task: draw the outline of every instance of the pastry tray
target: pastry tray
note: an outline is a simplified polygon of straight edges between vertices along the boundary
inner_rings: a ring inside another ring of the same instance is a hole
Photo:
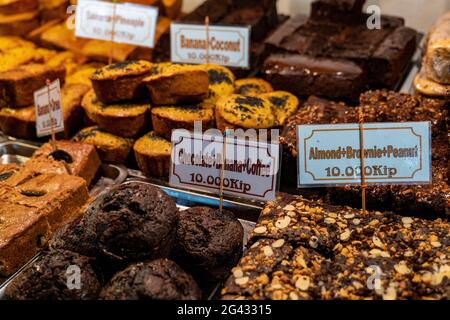
[[[184,210],[190,207],[197,206],[206,206],[216,208],[219,206],[219,199],[215,197],[206,195],[201,195],[166,186],[162,186],[158,184],[141,178],[129,177],[123,184],[128,184],[136,182],[155,186],[160,188],[175,200],[180,210]],[[239,203],[227,200],[223,200],[223,207],[233,212],[238,217],[242,216],[241,212],[255,216],[259,215],[261,208],[254,205]],[[1,278],[0,279],[0,300],[4,299],[4,291],[10,282],[22,272],[26,268],[32,264],[39,256],[39,253],[17,272],[2,283]],[[244,228],[243,251],[245,251],[248,237],[255,225],[255,222],[239,218],[240,222]],[[204,298],[210,300],[216,297],[223,283],[217,283],[208,288],[203,288],[204,292]],[[99,205],[101,200],[105,196],[106,192],[103,192],[96,195],[89,207],[94,207]],[[2,144],[0,144],[0,156],[4,154],[3,152]]]

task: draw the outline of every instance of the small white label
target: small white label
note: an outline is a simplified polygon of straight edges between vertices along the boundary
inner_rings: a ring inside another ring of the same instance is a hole
[[[48,85],[34,92],[34,98],[36,118],[36,128],[38,137],[49,135],[53,132],[56,133],[64,131],[64,119],[61,104],[60,83],[58,78],[57,80]]]
[[[178,23],[171,23],[171,58],[172,62],[181,63],[202,64],[206,63],[207,51],[209,54],[209,63],[232,67],[250,68],[250,60],[249,56],[250,50],[250,27],[241,27],[221,26],[209,25],[209,41],[206,41],[206,25],[197,25]]]
[[[234,196],[256,200],[267,201],[275,199],[277,189],[279,162],[279,145],[239,139],[235,137],[230,137],[226,140],[226,163],[223,178],[224,194]],[[221,178],[222,158],[224,148],[222,136],[190,133],[184,130],[175,130],[172,135],[172,150],[170,180],[171,185],[210,192],[218,193],[221,185]]]
[[[430,122],[407,122],[405,123],[372,123],[364,124],[364,171],[367,184],[425,184],[431,182],[431,159]],[[309,187],[326,185],[361,184],[361,164],[360,131],[359,124],[346,124],[344,125],[303,125],[297,127],[298,149],[298,181],[299,187]]]
[[[95,39],[135,45],[153,48],[158,14],[158,9],[154,7],[131,4],[117,4],[100,1],[83,0],[78,2],[76,13],[76,36],[78,37]]]

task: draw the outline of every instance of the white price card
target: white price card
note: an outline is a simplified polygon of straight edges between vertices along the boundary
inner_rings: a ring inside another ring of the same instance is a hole
[[[348,184],[361,184],[361,175],[364,170],[365,178],[367,184],[427,184],[431,182],[431,149],[430,122],[406,122],[404,123],[370,123],[364,124],[364,168],[361,167],[360,124],[324,125],[302,125],[297,127],[298,159],[298,187],[330,186]]]
[[[213,64],[231,67],[249,68],[250,64],[250,38],[251,28],[248,26],[244,27],[211,25],[208,26],[209,41],[207,41],[206,25],[199,25],[179,23],[171,23],[171,58],[172,62],[180,63],[203,64],[208,61]]]
[[[262,201],[269,201],[274,199],[278,187],[279,155],[279,145],[228,137],[225,140],[227,145],[224,149],[224,139],[222,135],[195,134],[182,130],[177,130],[172,133],[172,148],[170,178],[170,185],[215,193],[219,192],[221,184],[221,174],[224,150],[226,155],[223,177],[223,186],[224,194],[239,197]]]
[[[158,9],[154,7],[132,4],[117,4],[108,2],[87,0],[78,1],[76,12],[76,16],[75,33],[77,37],[95,39],[135,45],[153,48],[158,15]]]
[[[36,124],[37,136],[40,137],[64,131],[64,120],[61,102],[60,83],[58,79],[46,86],[34,92],[34,99],[36,119]]]

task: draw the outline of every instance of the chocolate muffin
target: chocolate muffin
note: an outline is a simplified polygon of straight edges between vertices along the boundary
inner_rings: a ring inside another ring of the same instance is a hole
[[[198,286],[191,276],[185,272],[175,263],[166,259],[161,259],[150,262],[133,264],[121,272],[117,273],[103,290],[100,295],[100,299],[111,300],[197,300],[201,299],[201,292]]]
[[[91,259],[72,252],[60,250],[55,250],[46,253],[37,259],[33,264],[18,275],[7,287],[5,293],[5,297],[9,300],[90,300],[97,299],[101,286],[91,264]],[[79,282],[73,281],[71,277],[75,277],[77,269],[81,272]],[[74,268],[73,273],[69,268]]]
[[[176,242],[172,258],[186,270],[191,273],[198,282],[204,284],[211,282],[223,280],[241,257],[243,246],[243,238],[244,234],[243,227],[231,212],[224,211],[221,213],[218,209],[214,209],[205,207],[196,207],[179,212],[179,221],[177,229]]]
[[[131,183],[116,187],[109,192],[98,206],[91,207],[86,213],[82,219],[65,228],[52,239],[50,246],[53,250],[59,248],[73,251],[98,258],[101,267],[104,272],[120,270],[131,262],[168,257],[173,246],[177,221],[177,208],[175,202],[160,189],[152,186],[138,183]]]
[[[67,223],[55,232],[49,242],[49,246],[50,250],[64,250],[74,252],[89,257],[96,257],[97,251],[95,241],[95,235],[90,228],[88,228],[86,219],[82,217],[79,218]]]

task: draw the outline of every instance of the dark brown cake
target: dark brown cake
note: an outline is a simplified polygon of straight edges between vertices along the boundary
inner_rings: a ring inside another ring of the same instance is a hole
[[[10,300],[90,300],[97,299],[101,287],[93,268],[91,264],[91,259],[82,256],[68,251],[56,250],[44,254],[30,266],[22,272],[7,286],[5,294],[6,298]],[[70,289],[70,285],[77,285],[70,278],[71,274],[67,274],[70,266],[77,266],[81,272],[80,289]]]
[[[194,280],[175,263],[166,259],[161,259],[150,262],[131,265],[123,271],[116,274],[109,283],[102,291],[100,297],[105,300],[199,300],[201,297],[201,292]]]
[[[283,54],[276,54],[269,57],[265,62],[263,67],[266,78],[276,90],[285,90],[303,96],[315,95],[324,96],[332,98],[346,97],[353,100],[357,100],[360,92],[364,91],[368,84],[365,77],[364,71],[356,64],[348,60],[324,58],[315,58],[305,55]]]
[[[221,212],[218,210],[205,207],[195,207],[184,211],[180,211],[176,240],[173,256],[176,261],[187,270],[200,282],[211,282],[223,280],[229,273],[232,267],[236,264],[240,257],[242,252],[244,235],[242,226],[232,213],[225,211]]]

